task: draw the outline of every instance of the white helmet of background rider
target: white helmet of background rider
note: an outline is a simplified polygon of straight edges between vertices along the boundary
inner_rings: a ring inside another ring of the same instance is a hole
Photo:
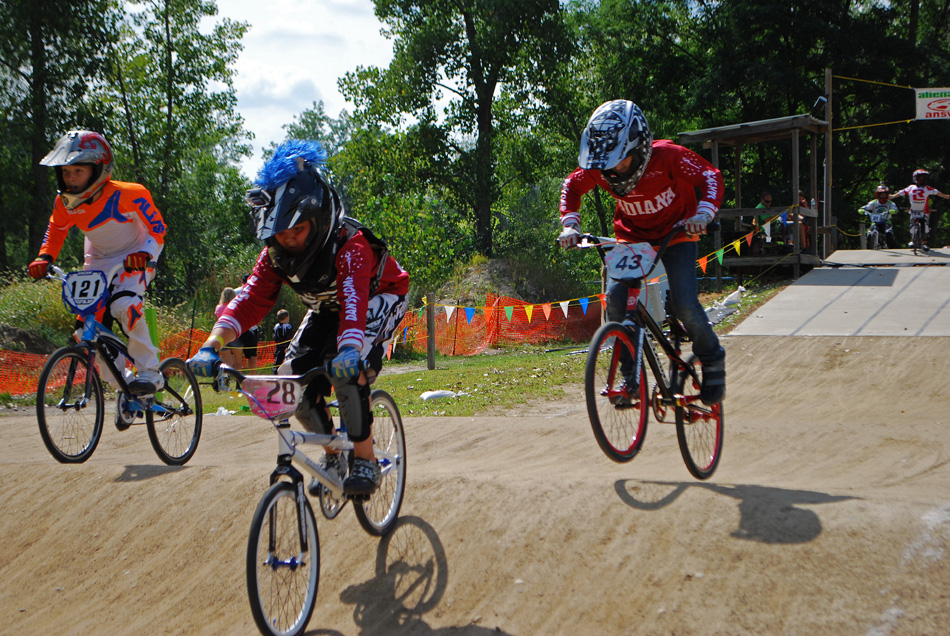
[[[613,100],[600,105],[591,116],[581,138],[578,165],[582,168],[590,170],[599,169],[611,187],[613,193],[621,197],[632,191],[643,174],[652,154],[652,135],[643,112],[635,103],[627,100]],[[623,176],[612,173],[611,169],[628,156],[633,156],[633,172]]]
[[[113,168],[113,157],[110,145],[101,133],[85,130],[72,130],[58,140],[55,146],[39,163],[45,166],[54,167],[60,196],[63,203],[67,209],[71,210],[88,201],[100,190],[111,177]],[[81,192],[70,192],[63,179],[62,166],[83,165],[92,165],[93,174]]]

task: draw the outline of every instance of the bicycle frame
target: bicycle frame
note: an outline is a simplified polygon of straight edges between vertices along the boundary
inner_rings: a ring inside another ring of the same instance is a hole
[[[133,396],[123,374],[115,363],[110,347],[131,360],[126,343],[107,327],[96,319],[94,313],[82,316],[83,321],[78,346],[85,348],[88,353],[88,365],[93,368],[98,359],[112,374],[119,386],[121,392],[129,396],[130,400],[129,404],[132,409],[137,405],[144,409],[152,408],[151,398],[144,399],[140,396]],[[50,268],[55,274],[49,277],[66,285],[66,272],[55,265],[51,265]],[[84,400],[88,400],[91,394],[91,376],[87,375],[84,390]],[[109,282],[118,270],[116,267],[106,278]]]
[[[299,469],[315,478],[338,500],[344,497],[342,481],[329,474],[298,447],[312,445],[342,452],[353,450],[355,444],[349,439],[342,417],[339,423],[339,434],[330,434],[295,431],[290,429],[289,417],[295,410],[304,390],[312,380],[319,376],[329,377],[328,368],[319,367],[301,375],[273,375],[248,376],[222,363],[214,387],[216,391],[227,390],[228,378],[234,378],[238,383],[237,389],[248,401],[255,415],[271,422],[278,434],[278,464],[270,478],[271,485],[283,477],[290,478],[295,484],[303,484],[303,475]],[[379,458],[383,460],[381,471],[383,476],[396,465],[397,457],[383,453]],[[262,390],[269,385],[273,387],[270,391]],[[280,400],[273,399],[278,393],[282,396]],[[244,388],[250,384],[256,384],[257,388],[252,387]]]
[[[680,345],[688,336],[667,301],[663,305],[672,339],[668,338],[651,314],[643,299],[642,287],[644,281],[648,281],[666,250],[673,236],[682,231],[682,227],[676,227],[662,240],[654,261],[648,270],[634,283],[623,280],[619,282],[628,285],[628,294],[636,294],[636,305],[632,310],[628,301],[627,319],[632,321],[639,329],[636,350],[643,352],[653,375],[656,380],[659,393],[659,401],[653,403],[654,414],[658,421],[668,421],[661,417],[660,406],[678,406],[709,414],[710,409],[694,403],[688,403],[683,396],[674,393],[677,371],[686,370],[695,381],[701,380],[694,368],[683,360]],[[578,247],[595,247],[603,261],[608,250],[620,242],[614,239],[587,234],[582,236],[589,244],[580,243]],[[657,343],[671,363],[668,376],[652,343]],[[647,330],[653,337],[652,341],[644,336]],[[637,356],[636,365],[640,365],[640,356]]]

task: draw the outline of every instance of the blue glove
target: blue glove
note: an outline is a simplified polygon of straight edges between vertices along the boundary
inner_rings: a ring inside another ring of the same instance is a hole
[[[344,347],[331,362],[331,371],[333,375],[338,378],[354,378],[359,374],[360,358],[359,352],[354,348],[348,347]]]
[[[187,360],[187,366],[197,377],[214,377],[217,373],[219,367],[221,363],[220,357],[213,347],[207,346],[199,349],[195,356]]]

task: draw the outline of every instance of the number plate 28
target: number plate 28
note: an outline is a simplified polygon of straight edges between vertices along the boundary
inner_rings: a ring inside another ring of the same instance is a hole
[[[281,419],[294,413],[302,395],[304,387],[297,381],[284,376],[257,376],[245,378],[242,388],[247,396],[249,405],[253,413],[259,417],[266,418]]]

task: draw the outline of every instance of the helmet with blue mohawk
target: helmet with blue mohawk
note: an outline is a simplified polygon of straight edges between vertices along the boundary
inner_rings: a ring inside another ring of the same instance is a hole
[[[258,173],[256,181],[258,187],[247,191],[247,200],[252,208],[252,224],[255,235],[270,247],[280,250],[274,235],[309,220],[313,226],[307,238],[306,253],[296,258],[282,259],[291,270],[286,272],[290,277],[299,279],[307,272],[315,254],[321,253],[346,214],[336,192],[326,183],[319,170],[326,163],[327,153],[319,142],[311,140],[292,140],[280,145]]]

